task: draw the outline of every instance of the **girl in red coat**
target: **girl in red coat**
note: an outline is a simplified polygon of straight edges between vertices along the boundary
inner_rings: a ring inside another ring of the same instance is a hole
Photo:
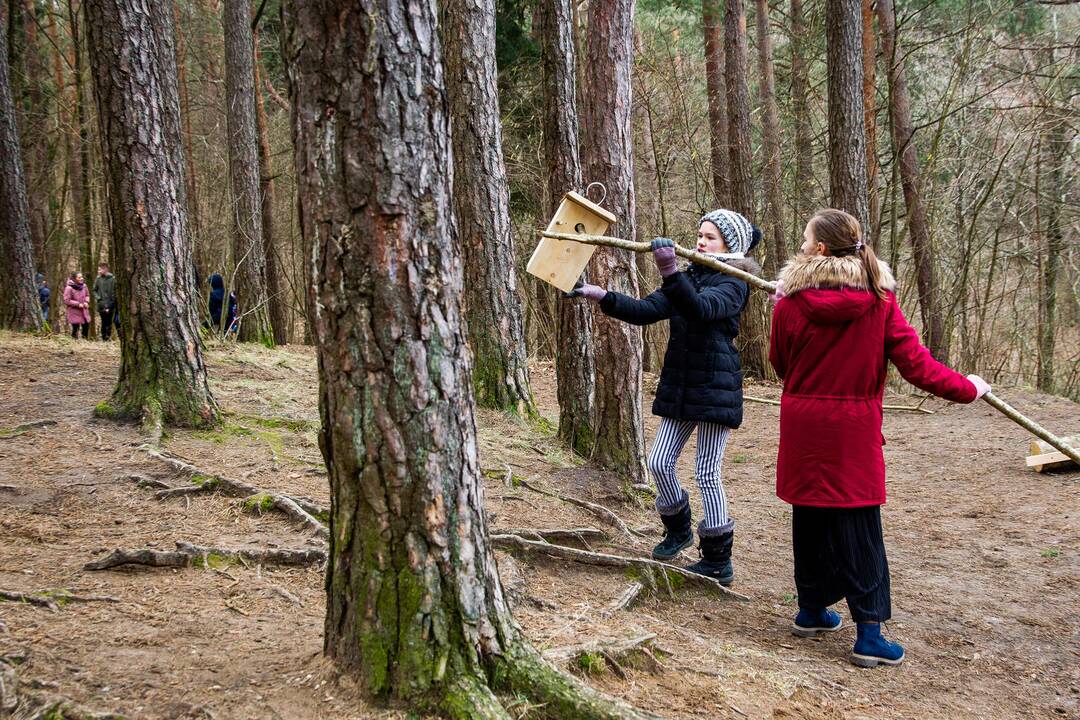
[[[903,315],[894,294],[895,282],[889,269],[863,241],[858,220],[841,210],[820,210],[806,225],[801,253],[781,270],[771,336],[770,361],[784,382],[780,418],[780,439],[777,469],[777,496],[791,504],[795,578],[800,609],[793,626],[794,634],[808,638],[841,628],[841,617],[828,607],[845,598],[858,631],[851,661],[863,667],[900,664],[905,656],[902,647],[881,637],[880,623],[891,618],[889,573],[882,534],[880,507],[886,500],[882,426],[882,402],[888,360],[892,362],[907,381],[924,390],[954,402],[971,403],[991,389],[978,375],[963,376],[933,359]]]

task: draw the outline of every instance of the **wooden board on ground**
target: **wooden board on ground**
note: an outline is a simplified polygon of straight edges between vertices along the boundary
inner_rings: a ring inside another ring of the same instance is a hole
[[[527,272],[565,292],[570,291],[586,267],[596,247],[579,243],[542,237],[527,265]],[[592,235],[603,235],[611,224],[617,222],[616,216],[576,192],[570,191],[564,197],[555,215],[547,227],[547,232],[574,233]]]
[[[1029,447],[1030,454],[1026,459],[1026,466],[1034,468],[1038,473],[1048,469],[1056,469],[1076,465],[1070,458],[1047,443],[1039,440],[1032,440]],[[1061,438],[1069,447],[1080,447],[1080,437],[1074,437]]]

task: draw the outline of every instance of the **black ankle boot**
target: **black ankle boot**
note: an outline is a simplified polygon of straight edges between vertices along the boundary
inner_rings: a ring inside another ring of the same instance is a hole
[[[692,519],[690,506],[687,502],[682,509],[671,515],[660,514],[661,519],[665,527],[664,538],[660,543],[655,546],[652,552],[652,557],[657,560],[666,561],[671,560],[682,550],[691,544],[693,540]]]
[[[727,586],[733,582],[734,574],[731,559],[731,554],[733,542],[733,529],[719,534],[703,534],[699,527],[701,560],[687,567],[686,570],[718,580],[721,584]]]

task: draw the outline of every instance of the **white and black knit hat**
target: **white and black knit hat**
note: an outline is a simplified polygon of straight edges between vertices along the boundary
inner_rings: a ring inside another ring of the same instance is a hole
[[[756,244],[756,240],[760,238],[760,231],[755,232],[756,228],[742,214],[726,209],[719,209],[708,212],[700,218],[699,225],[707,221],[713,224],[719,231],[732,254],[745,254],[750,252]]]

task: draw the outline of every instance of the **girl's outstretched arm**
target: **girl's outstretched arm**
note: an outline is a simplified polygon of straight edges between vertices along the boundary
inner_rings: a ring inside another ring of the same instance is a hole
[[[716,320],[739,315],[745,305],[749,291],[748,285],[741,280],[725,277],[715,285],[703,289],[699,292],[693,285],[685,273],[676,273],[665,278],[661,290],[680,314],[689,320],[702,321]]]
[[[936,360],[922,344],[915,330],[905,318],[893,294],[889,293],[888,300],[889,306],[885,328],[885,346],[886,354],[907,381],[923,390],[953,402],[970,403],[977,399],[978,391],[974,384],[962,375]]]
[[[600,308],[606,315],[634,325],[645,326],[671,317],[671,305],[668,299],[661,290],[656,290],[644,298],[638,299],[616,292],[608,291],[599,304]]]

